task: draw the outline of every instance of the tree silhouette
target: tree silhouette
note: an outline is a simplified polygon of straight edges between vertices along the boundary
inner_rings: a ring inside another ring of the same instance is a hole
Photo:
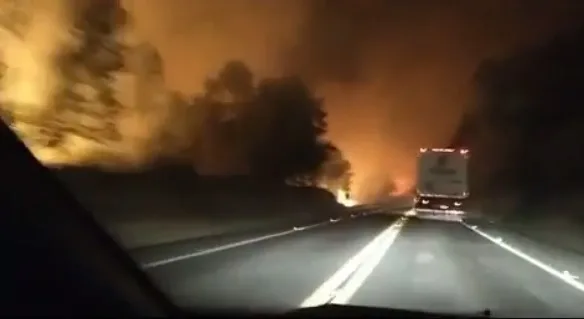
[[[478,69],[475,78],[477,100],[475,109],[467,115],[459,130],[456,143],[469,145],[474,155],[470,171],[471,177],[481,170],[481,183],[487,192],[505,192],[505,197],[514,197],[523,206],[522,210],[532,212],[539,202],[551,196],[550,190],[570,189],[584,177],[584,167],[573,159],[584,155],[584,144],[576,137],[584,133],[584,128],[578,123],[584,119],[584,110],[581,106],[584,101],[584,64],[580,58],[584,53],[584,27],[574,32],[559,35],[549,43],[514,54],[504,59],[487,61]]]
[[[329,149],[326,162],[323,164],[319,173],[319,181],[323,184],[330,190],[334,192],[341,190],[346,192],[350,192],[352,173],[350,162],[346,159],[341,151],[336,146],[331,146]]]
[[[286,182],[297,185],[315,185],[318,180],[321,167],[334,146],[322,137],[327,130],[326,113],[322,107],[322,100],[315,97],[303,81],[297,77],[267,78],[254,85],[253,75],[249,68],[241,61],[229,61],[221,69],[215,77],[208,78],[202,93],[194,97],[190,105],[192,151],[200,169],[210,165],[222,165],[243,171],[257,179],[274,182]]]
[[[205,84],[205,96],[209,99],[225,103],[233,103],[249,101],[252,97],[254,92],[253,79],[253,74],[245,64],[242,61],[234,60],[226,63],[220,71],[216,78],[209,78]]]
[[[247,166],[247,150],[248,140],[244,115],[254,99],[253,74],[243,62],[234,60],[226,63],[219,71],[217,76],[208,78],[205,83],[204,91],[192,99],[192,137],[193,153],[199,166],[219,165],[229,167],[237,171],[246,170],[242,168]]]
[[[248,132],[250,132],[250,159],[253,174],[261,178],[282,181],[286,180],[292,183],[301,185],[314,184],[319,168],[326,159],[328,150],[332,146],[322,138],[327,129],[326,114],[322,107],[322,100],[316,98],[301,79],[297,77],[283,77],[285,78],[266,79],[261,82],[257,89],[256,98],[246,116]]]

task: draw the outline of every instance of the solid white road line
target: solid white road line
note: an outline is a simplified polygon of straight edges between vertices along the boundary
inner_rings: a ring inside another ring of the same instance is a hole
[[[576,277],[566,272],[566,273],[557,270],[550,266],[545,264],[517,249],[504,242],[501,237],[493,237],[484,232],[480,230],[476,226],[472,225],[472,226],[464,222],[461,222],[463,225],[485,238],[504,249],[510,252],[528,262],[543,270],[549,274],[561,280],[576,289],[580,292],[584,292],[584,284],[578,281]]]
[[[187,259],[201,256],[234,248],[262,241],[269,239],[287,235],[300,231],[304,231],[313,228],[332,223],[329,221],[325,221],[327,222],[323,222],[311,225],[300,227],[295,227],[290,230],[254,238],[233,243],[209,249],[198,251],[191,253],[177,256],[165,259],[147,263],[143,264],[142,267],[146,269],[160,266]]]
[[[393,228],[392,232],[388,232],[386,236],[384,236],[382,241],[369,257],[342,288],[335,293],[335,296],[331,303],[338,304],[347,304],[353,296],[364,283],[384,257],[387,251],[397,237],[402,226]]]
[[[301,303],[300,307],[312,307],[328,303],[335,298],[335,293],[340,290],[342,285],[350,278],[352,274],[356,273],[360,267],[365,267],[367,262],[372,265],[365,268],[374,268],[376,264],[376,259],[367,260],[377,250],[387,250],[399,232],[407,218],[402,217],[385,229],[354,256],[350,259],[342,266],[327,280],[319,287],[307,298]],[[362,283],[368,274],[366,271],[362,271],[360,276],[365,275],[365,278],[355,280],[350,288],[345,294],[348,297],[357,290],[360,282]]]

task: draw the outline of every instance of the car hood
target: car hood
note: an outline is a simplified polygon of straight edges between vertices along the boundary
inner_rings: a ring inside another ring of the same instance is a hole
[[[489,308],[475,313],[465,314],[441,314],[418,311],[405,310],[399,309],[372,307],[361,306],[343,305],[328,304],[322,306],[302,308],[289,312],[286,317],[332,317],[336,318],[349,317],[362,317],[366,318],[381,317],[388,318],[388,317],[411,318],[488,318],[491,314]]]

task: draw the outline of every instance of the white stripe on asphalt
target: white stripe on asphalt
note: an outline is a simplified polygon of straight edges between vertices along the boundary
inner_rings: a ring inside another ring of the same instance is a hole
[[[476,226],[472,226],[462,221],[461,223],[468,228],[497,245],[519,257],[543,270],[553,276],[561,280],[581,292],[584,292],[584,284],[578,281],[576,277],[568,273],[564,273],[557,270],[550,266],[545,264],[513,247],[504,242],[501,237],[493,237],[484,232],[480,230]]]
[[[385,255],[390,246],[391,246],[397,237],[402,226],[400,225],[399,227],[395,227],[392,232],[389,232],[387,236],[384,236],[383,241],[378,245],[378,249],[375,249],[369,259],[362,265],[342,288],[335,293],[335,296],[331,303],[338,304],[347,304],[360,287],[364,284],[365,280],[369,277]]]
[[[237,242],[213,248],[199,251],[152,262],[146,263],[141,266],[144,268],[151,268],[160,266],[187,259],[201,256],[234,248],[258,242],[273,238],[287,235],[299,231],[304,231],[316,227],[327,224],[331,224],[333,222],[327,221],[311,225],[300,227],[295,227],[291,230],[281,232],[250,239]]]
[[[336,298],[334,293],[342,292],[341,287],[353,274],[357,273],[359,275],[351,283],[347,285],[347,289],[339,299],[340,302],[351,297],[354,292],[357,291],[360,286],[379,261],[379,252],[383,255],[398,234],[406,219],[402,217],[385,229],[359,252],[349,260],[307,298],[301,303],[300,307],[311,307],[325,304]],[[376,252],[378,252],[376,256],[371,255]],[[359,272],[360,267],[365,269]]]

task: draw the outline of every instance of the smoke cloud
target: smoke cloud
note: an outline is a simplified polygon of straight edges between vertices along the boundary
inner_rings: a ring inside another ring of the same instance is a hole
[[[326,99],[326,107],[329,113],[330,136],[353,164],[355,195],[364,200],[389,180],[399,180],[402,187],[409,187],[414,179],[416,154],[420,146],[445,146],[456,129],[464,109],[470,105],[472,96],[472,76],[479,63],[486,58],[503,56],[522,47],[546,41],[558,31],[576,26],[584,16],[584,1],[495,0],[483,1],[359,0],[314,0],[237,0],[229,1],[187,0],[147,1],[123,0],[124,5],[134,16],[138,33],[157,47],[164,61],[166,82],[171,87],[184,93],[198,92],[206,76],[217,71],[229,59],[240,59],[248,63],[258,76],[299,73]]]

